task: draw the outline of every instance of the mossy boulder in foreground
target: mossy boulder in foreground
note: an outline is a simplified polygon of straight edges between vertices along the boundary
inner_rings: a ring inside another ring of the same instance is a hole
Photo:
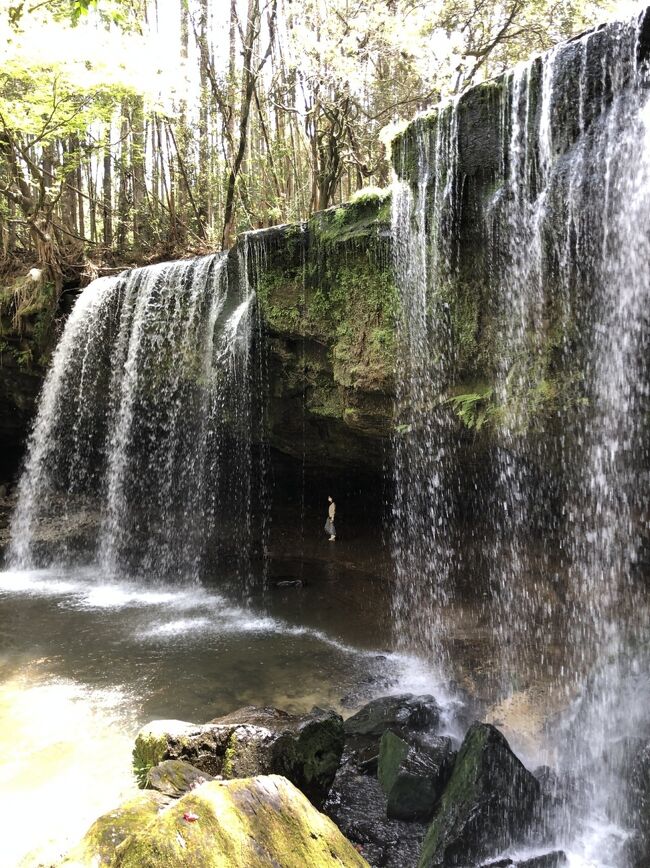
[[[328,818],[318,812],[301,792],[283,777],[272,775],[245,779],[206,783],[182,798],[128,838],[117,848],[112,865],[116,868],[171,868],[193,866],[204,868],[298,868],[328,866],[367,868],[368,864]]]
[[[525,841],[533,829],[540,799],[540,784],[523,765],[510,749],[506,740],[498,730],[487,724],[474,723],[466,735],[455,763],[451,778],[437,806],[423,845],[418,868],[450,868],[454,866],[480,865],[483,861],[495,856],[512,844]]]
[[[135,793],[120,806],[98,818],[87,831],[83,839],[68,855],[61,865],[67,868],[73,868],[73,866],[89,866],[112,865],[116,848],[133,833],[147,825],[163,809],[170,805],[171,799],[158,792],[150,791]]]

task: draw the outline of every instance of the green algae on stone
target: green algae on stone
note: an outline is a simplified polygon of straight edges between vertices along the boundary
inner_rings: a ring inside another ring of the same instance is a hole
[[[207,783],[182,798],[143,828],[138,830],[118,847],[113,865],[117,868],[172,868],[183,866],[200,866],[204,868],[306,868],[327,868],[332,865],[341,868],[367,868],[368,864],[328,818],[318,812],[301,792],[283,777],[272,775],[228,781]],[[197,816],[195,821],[184,820],[184,814]]]
[[[137,735],[133,752],[133,764],[134,774],[140,787],[144,788],[149,770],[164,760],[168,758],[169,735],[186,731],[192,724],[176,720],[159,720],[152,722],[141,728]]]
[[[437,806],[423,844],[418,868],[442,868],[468,865],[497,854],[513,843],[524,841],[534,822],[540,794],[540,784],[511,751],[506,740],[498,730],[487,724],[474,723],[468,731],[456,759],[451,777]]]
[[[234,763],[237,756],[237,736],[236,731],[233,731],[229,739],[224,756],[222,769],[222,773],[225,778],[232,778],[234,775]]]
[[[149,769],[146,776],[145,789],[155,790],[173,798],[177,798],[189,791],[194,787],[213,779],[210,775],[196,768],[186,761],[180,760],[166,760]]]
[[[253,729],[268,733],[263,743],[265,768],[252,768],[250,762],[244,766],[248,776],[269,771],[284,776],[300,789],[317,806],[323,803],[329,791],[340,763],[345,741],[342,717],[332,711],[326,711],[315,707],[308,715],[296,716],[272,707],[261,708],[248,706],[216,719],[212,723],[223,725],[239,724],[239,728],[234,731],[226,753],[227,757],[224,763],[224,776],[234,776],[225,770],[234,764],[241,777],[242,760],[246,756],[237,741],[237,735]]]
[[[381,737],[378,765],[378,779],[383,790],[386,794],[390,792],[396,781],[399,768],[409,751],[408,743],[390,730],[386,730]]]
[[[61,864],[67,868],[74,866],[87,866],[112,865],[116,848],[129,836],[142,829],[157,816],[159,812],[170,804],[170,798],[152,789],[134,795],[117,808],[99,817],[88,830],[82,840],[66,857]]]

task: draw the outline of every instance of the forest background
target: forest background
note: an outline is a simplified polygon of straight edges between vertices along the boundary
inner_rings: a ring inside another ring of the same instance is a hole
[[[0,312],[16,332],[39,311],[54,310],[63,289],[130,265],[227,248],[240,231],[303,219],[313,212],[350,199],[359,189],[391,182],[387,150],[391,133],[413,115],[584,29],[627,4],[574,0],[229,0],[0,0],[0,32],[3,55],[0,72]]]

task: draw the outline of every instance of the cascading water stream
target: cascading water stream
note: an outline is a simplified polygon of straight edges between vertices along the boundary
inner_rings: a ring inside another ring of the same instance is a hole
[[[650,246],[650,106],[648,89],[646,17],[591,33],[521,67],[486,88],[500,156],[490,195],[476,203],[461,192],[447,200],[439,189],[462,191],[476,181],[467,165],[472,130],[464,119],[464,100],[414,124],[397,168],[393,217],[396,275],[402,302],[400,332],[405,362],[398,373],[397,420],[401,427],[394,468],[397,629],[439,654],[445,627],[444,607],[453,599],[461,566],[462,508],[454,493],[460,488],[477,519],[475,584],[489,596],[479,605],[489,616],[499,650],[504,695],[537,677],[575,706],[548,749],[559,765],[589,782],[592,794],[584,817],[568,806],[553,818],[559,842],[591,856],[593,864],[621,868],[630,858],[622,832],[598,840],[597,853],[589,852],[587,829],[611,823],[634,829],[635,806],[626,777],[633,739],[645,733],[649,706],[642,654],[649,633],[643,583],[643,564],[647,533],[649,372],[647,367]],[[488,287],[497,329],[492,338],[498,350],[490,384],[482,384],[454,403],[455,356],[464,337],[439,301],[449,293],[467,294],[468,276]],[[472,409],[472,426],[489,425],[492,447],[481,473],[468,488],[461,444],[467,436],[454,417]],[[441,132],[455,127],[458,151],[437,148]]]
[[[252,503],[263,475],[258,472],[252,440],[259,411],[254,396],[251,355],[253,294],[246,280],[228,281],[227,257],[209,256],[200,259],[155,265],[95,281],[81,295],[67,323],[45,383],[12,526],[11,563],[21,568],[75,557],[66,539],[66,524],[78,526],[84,514],[95,531],[83,546],[94,548],[99,570],[104,576],[131,575],[156,579],[170,575],[199,576],[209,546],[217,539],[226,541],[237,576],[248,582],[254,527]]]
[[[392,536],[398,592],[394,597],[393,614],[399,640],[443,652],[439,643],[440,617],[451,592],[450,574],[454,560],[453,521],[453,479],[448,470],[454,466],[454,445],[445,408],[435,403],[448,384],[451,369],[449,324],[446,317],[445,293],[452,268],[452,245],[446,228],[452,221],[456,205],[455,170],[457,142],[457,117],[455,105],[441,113],[433,131],[423,128],[417,132],[417,190],[404,183],[394,185],[392,209],[394,268],[403,306],[398,325],[398,344],[403,365],[397,386],[396,429],[393,462],[396,494],[393,507]],[[413,618],[413,613],[426,608],[432,619]],[[412,580],[414,570],[421,570],[422,581],[416,584]]]

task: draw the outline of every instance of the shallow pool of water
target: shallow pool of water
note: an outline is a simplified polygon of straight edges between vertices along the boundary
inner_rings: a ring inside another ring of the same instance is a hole
[[[50,865],[78,840],[97,816],[115,806],[132,786],[131,752],[137,728],[151,719],[172,717],[201,723],[245,705],[274,705],[297,713],[317,705],[337,708],[345,715],[374,696],[398,692],[433,693],[451,715],[458,702],[450,698],[434,668],[416,657],[391,651],[380,600],[382,591],[366,575],[338,567],[331,575],[308,577],[303,587],[274,589],[244,605],[211,585],[105,581],[94,566],[79,568],[0,572],[0,806],[0,816],[4,817],[0,868]],[[528,694],[516,694],[486,715],[501,728],[529,767],[552,760],[557,745],[542,736],[544,702],[534,703]],[[571,868],[622,868],[618,859],[626,833],[595,811],[571,842],[563,841]],[[473,668],[459,641],[456,647],[468,671]],[[526,725],[541,715],[541,723],[526,736]]]
[[[275,705],[298,713],[317,704],[348,710],[375,695],[404,691],[441,693],[434,671],[415,658],[386,651],[386,638],[378,624],[373,632],[363,614],[333,603],[327,608],[315,590],[293,588],[247,606],[237,604],[215,589],[199,585],[182,586],[102,581],[95,568],[0,572],[0,679],[0,749],[3,760],[0,773],[0,813],[13,819],[4,831],[0,866],[36,865],[57,859],[100,813],[113,807],[132,784],[130,757],[134,736],[140,725],[154,718],[174,718],[202,722],[247,704]],[[363,648],[353,641],[362,636]]]

